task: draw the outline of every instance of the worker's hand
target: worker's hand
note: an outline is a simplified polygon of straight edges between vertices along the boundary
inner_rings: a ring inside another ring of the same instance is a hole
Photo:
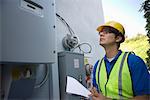
[[[92,100],[106,100],[105,96],[104,96],[100,93],[98,93],[95,87],[92,87],[90,91],[92,93],[88,96],[91,96]]]

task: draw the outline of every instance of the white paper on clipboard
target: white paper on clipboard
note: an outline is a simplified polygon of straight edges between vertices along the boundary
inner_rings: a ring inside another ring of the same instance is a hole
[[[88,95],[92,93],[79,82],[74,78],[69,76],[67,76],[67,81],[66,92],[68,93],[80,95],[88,98],[90,97]]]

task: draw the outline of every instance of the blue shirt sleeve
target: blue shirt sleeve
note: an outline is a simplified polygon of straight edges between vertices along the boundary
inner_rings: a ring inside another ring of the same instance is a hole
[[[150,94],[150,75],[146,66],[143,60],[139,57],[133,54],[130,54],[128,57],[128,63],[131,76],[133,88],[134,95],[136,96]]]
[[[99,60],[95,63],[93,70],[93,80],[92,78],[93,87],[96,87],[97,91],[98,89],[98,85],[96,83],[96,70]]]

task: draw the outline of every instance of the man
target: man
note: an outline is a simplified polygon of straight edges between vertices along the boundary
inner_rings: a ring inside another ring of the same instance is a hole
[[[119,23],[114,21],[110,21],[98,27],[97,30],[99,33],[100,39],[99,41],[101,46],[104,47],[106,54],[101,60],[97,61],[94,67],[93,72],[93,86],[94,86],[91,90],[91,94],[92,100],[98,100],[117,99],[126,99],[145,100],[150,100],[149,96],[150,92],[150,76],[148,72],[147,68],[143,60],[139,57],[132,53],[126,52],[119,50],[120,44],[120,43],[124,42],[125,38],[125,31],[123,26]]]

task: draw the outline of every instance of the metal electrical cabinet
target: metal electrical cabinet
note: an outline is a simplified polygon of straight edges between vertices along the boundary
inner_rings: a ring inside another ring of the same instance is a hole
[[[2,20],[1,28],[2,38],[1,42],[2,44],[1,50],[2,48],[2,58],[1,62],[11,62],[40,63],[51,63],[55,62],[56,54],[55,47],[56,49],[55,42],[55,8],[54,0],[2,0],[0,1],[1,5],[1,22]]]
[[[84,55],[79,53],[69,52],[70,51],[65,51],[63,52],[59,52],[58,55],[59,76],[60,95],[60,99],[63,100],[79,100],[83,99],[83,97],[76,95],[67,94],[65,91],[66,87],[66,80],[67,76],[71,76],[78,80],[80,82],[85,86],[86,86],[85,78],[86,74],[85,76],[84,61]]]

